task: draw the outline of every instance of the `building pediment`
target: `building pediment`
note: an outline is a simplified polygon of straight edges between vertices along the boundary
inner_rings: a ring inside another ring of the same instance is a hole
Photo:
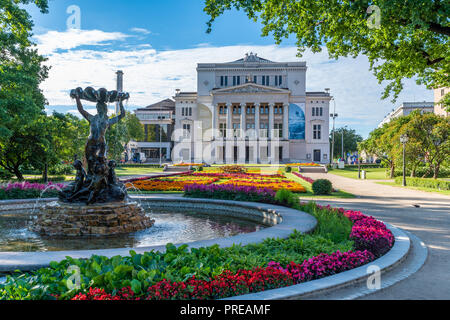
[[[212,90],[212,94],[234,94],[245,93],[254,94],[252,93],[259,94],[263,93],[276,94],[288,94],[291,92],[286,89],[276,88],[268,86],[261,85],[253,83],[247,83],[241,85],[230,87]]]

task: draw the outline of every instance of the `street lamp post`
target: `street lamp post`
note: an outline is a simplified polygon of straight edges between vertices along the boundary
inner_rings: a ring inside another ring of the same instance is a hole
[[[332,148],[331,152],[332,152],[330,161],[332,165],[334,159],[334,155],[335,139],[335,120],[338,116],[338,114],[336,112],[336,102],[334,98],[333,97],[334,106],[334,110],[332,114],[330,114],[330,116],[333,120],[333,124],[332,139]]]
[[[403,181],[402,185],[405,187],[407,185],[406,182],[406,144],[408,141],[408,136],[405,134],[404,134],[400,136],[400,141],[403,145]]]

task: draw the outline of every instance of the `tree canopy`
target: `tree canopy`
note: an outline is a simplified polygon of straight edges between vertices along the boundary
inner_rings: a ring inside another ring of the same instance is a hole
[[[277,44],[292,35],[296,37],[299,56],[308,48],[315,52],[320,52],[325,45],[331,58],[335,59],[348,56],[355,57],[361,54],[366,55],[370,62],[370,68],[380,82],[388,81],[382,98],[392,95],[394,101],[403,88],[403,79],[416,77],[418,84],[424,84],[429,88],[450,87],[450,45],[449,41],[450,31],[450,2],[446,0],[286,0],[205,0],[205,11],[210,17],[208,24],[208,32],[210,32],[214,21],[226,11],[233,9],[244,10],[250,19],[263,22],[262,36],[272,34]]]
[[[335,129],[335,137],[334,150],[333,154],[336,159],[339,155],[345,158],[345,154],[354,152],[358,150],[358,143],[364,140],[361,135],[357,134],[355,130],[346,127]],[[330,149],[333,145],[332,141],[333,137],[333,131],[330,134]],[[342,155],[342,136],[343,134],[344,146],[344,155]]]
[[[42,64],[46,59],[39,55],[30,39],[33,23],[28,13],[20,6],[33,2],[28,0],[0,0],[0,7],[0,166],[21,178],[19,168],[29,157],[32,152],[29,144],[30,140],[40,138],[30,136],[31,129],[35,122],[42,114],[46,101],[39,87],[40,83],[47,77],[48,68]],[[34,2],[43,13],[47,12],[47,0],[35,0]]]
[[[403,165],[402,153],[403,147],[400,141],[400,136],[404,134],[408,135],[408,141],[406,145],[406,165],[412,176],[415,176],[416,170],[420,167],[426,167],[423,177],[430,175],[437,179],[442,164],[450,158],[450,118],[446,117],[438,116],[433,113],[427,113],[421,114],[420,111],[415,111],[407,116],[397,118],[379,128],[371,132],[368,138],[359,144],[360,151],[364,151],[369,154],[375,155],[391,168],[391,177],[394,177],[394,172],[395,168]]]

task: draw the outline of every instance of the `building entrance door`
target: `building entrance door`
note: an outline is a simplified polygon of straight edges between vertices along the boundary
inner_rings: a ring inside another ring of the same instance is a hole
[[[246,146],[245,153],[246,151],[245,158],[245,162],[248,163],[250,162],[250,147],[248,146]]]
[[[314,150],[314,159],[313,157],[314,162],[320,162],[321,160],[321,150]]]

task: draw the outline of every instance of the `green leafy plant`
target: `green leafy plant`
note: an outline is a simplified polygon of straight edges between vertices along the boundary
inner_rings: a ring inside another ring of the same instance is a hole
[[[290,191],[285,189],[282,189],[276,192],[275,198],[276,202],[291,207],[295,207],[299,202],[299,198],[297,195]]]
[[[312,188],[315,195],[327,195],[331,194],[333,189],[332,184],[329,180],[325,179],[319,179],[315,181],[314,181],[312,185]]]

